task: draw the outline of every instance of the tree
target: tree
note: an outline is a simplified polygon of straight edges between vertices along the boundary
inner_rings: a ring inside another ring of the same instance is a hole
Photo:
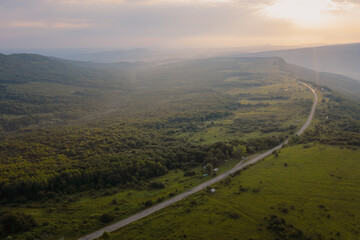
[[[106,240],[110,240],[111,238],[110,233],[106,231],[104,231],[104,232],[101,237],[102,237],[102,239]]]
[[[234,157],[239,158],[243,156],[244,156],[244,155],[246,152],[246,147],[243,145],[239,144],[239,145],[233,147],[232,154]]]
[[[32,216],[20,213],[4,212],[6,213],[1,213],[2,215],[0,218],[0,226],[2,225],[3,229],[3,233],[7,234],[11,234],[23,232],[28,231],[37,226],[39,226],[38,225]]]
[[[211,163],[207,163],[206,166],[206,171],[209,173],[207,174],[212,174],[213,172],[213,165]]]
[[[275,155],[276,158],[280,157],[279,156],[279,152],[276,150],[274,150],[272,154]]]
[[[101,215],[100,220],[101,222],[106,223],[111,222],[115,218],[113,214],[109,213],[103,213],[105,214]]]
[[[153,201],[151,200],[146,200],[148,201],[144,202],[145,207],[149,207],[153,205]]]

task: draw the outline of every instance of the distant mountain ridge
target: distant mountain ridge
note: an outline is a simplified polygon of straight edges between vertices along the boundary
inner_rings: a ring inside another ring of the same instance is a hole
[[[29,82],[47,82],[71,85],[83,87],[102,88],[111,88],[124,89],[142,86],[152,82],[154,83],[158,81],[162,78],[166,80],[163,84],[169,81],[169,76],[165,76],[157,75],[153,75],[154,69],[163,69],[166,71],[170,70],[178,73],[172,75],[177,82],[192,81],[194,76],[202,80],[204,73],[204,67],[209,65],[212,66],[208,71],[214,71],[212,75],[213,81],[219,81],[220,77],[222,73],[214,70],[224,65],[233,64],[231,59],[236,57],[226,57],[186,60],[170,64],[165,64],[156,68],[153,64],[139,62],[101,63],[75,61],[33,54],[18,54],[6,55],[0,54],[0,84],[23,84]],[[326,85],[334,90],[359,102],[360,100],[360,81],[355,80],[342,75],[322,72],[318,73],[307,68],[296,65],[290,64],[286,61],[282,61],[280,57],[274,57],[283,71],[291,73],[293,77],[310,80],[323,85]],[[262,53],[251,55],[250,59],[256,60]],[[137,84],[134,85],[134,78],[133,73],[137,72]],[[278,52],[268,52],[262,54],[277,54]],[[210,81],[207,76],[204,81]],[[142,83],[141,78],[146,79]],[[151,75],[152,81],[148,80]],[[243,60],[248,58],[241,57]],[[360,43],[356,45],[360,47]],[[287,50],[279,52],[287,52]]]
[[[283,76],[304,81],[310,81],[327,86],[339,93],[360,103],[360,82],[344,76],[328,73],[319,73],[309,69],[288,63],[279,57],[270,57],[264,58],[254,57],[221,57],[186,60],[165,64],[142,63],[142,62],[105,63],[83,62],[31,54],[22,54],[4,55],[0,54],[0,114],[4,114],[0,121],[0,130],[13,131],[29,127],[44,126],[54,126],[59,123],[66,123],[83,119],[90,119],[95,116],[109,113],[117,109],[130,106],[131,101],[124,101],[148,91],[168,91],[168,89],[180,89],[191,86],[192,91],[212,91],[220,86],[230,88],[240,85],[245,88],[249,88],[276,81]]]
[[[298,65],[321,72],[326,72],[344,75],[360,81],[360,43],[352,43],[354,44],[333,45],[325,46],[294,49],[274,51],[243,54],[236,55],[239,56],[274,57],[280,57],[289,63]]]
[[[129,82],[128,74],[124,69],[130,69],[134,64],[128,63],[120,63],[109,66],[105,65],[82,62],[79,62],[34,54],[14,54],[8,55],[0,54],[0,83],[15,84],[21,84],[29,82],[49,82],[88,87],[124,87]]]
[[[75,55],[70,59],[72,59],[80,61],[89,61],[102,63],[121,62],[125,61],[128,62],[132,62],[141,61],[144,57],[146,58],[150,53],[149,49],[139,48],[138,49],[124,50],[108,51],[91,53],[87,53]]]
[[[310,81],[320,85],[325,85],[335,91],[341,94],[345,97],[360,103],[360,81],[353,79],[343,75],[325,72],[317,72],[313,70],[303,67],[285,62],[279,61],[278,64],[281,70],[288,72],[291,76],[303,81]]]

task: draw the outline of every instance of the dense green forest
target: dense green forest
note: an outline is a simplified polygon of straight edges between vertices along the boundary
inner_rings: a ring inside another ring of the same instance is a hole
[[[21,140],[16,140],[3,143],[0,147],[3,166],[1,170],[1,198],[20,202],[29,199],[41,199],[45,196],[50,196],[56,193],[72,193],[79,190],[98,189],[107,186],[125,185],[129,183],[131,186],[149,178],[165,174],[170,169],[180,168],[185,169],[202,164],[210,163],[215,167],[225,160],[233,156],[233,147],[240,144],[246,146],[249,153],[268,149],[280,143],[283,137],[272,137],[226,143],[220,142],[209,146],[195,145],[188,142],[171,137],[143,126],[135,126],[128,124],[124,130],[121,126],[125,123],[113,123],[111,128],[94,127],[82,129],[70,129],[59,132],[44,131],[40,134],[23,136]]]
[[[312,104],[312,93],[296,81],[300,79],[312,82],[307,71],[304,76],[284,69],[284,62],[278,58],[222,58],[187,61],[156,66],[141,64],[102,64],[74,62],[34,55],[1,55],[0,68],[0,139],[0,202],[7,210],[0,213],[0,235],[4,237],[12,233],[31,232],[24,235],[15,235],[20,239],[32,236],[44,239],[49,235],[59,237],[65,231],[67,236],[81,235],[80,226],[86,226],[89,231],[151,205],[144,196],[137,198],[131,211],[118,212],[127,205],[119,206],[117,212],[108,212],[109,205],[98,211],[91,221],[85,223],[84,216],[77,216],[75,211],[69,212],[74,219],[74,228],[68,227],[64,230],[66,224],[39,216],[52,216],[60,213],[49,209],[57,208],[69,202],[80,202],[96,195],[91,191],[106,192],[98,198],[104,199],[113,195],[110,191],[125,193],[147,189],[162,189],[181,184],[186,181],[202,182],[204,171],[201,166],[209,164],[213,167],[221,167],[238,160],[247,155],[267,150],[283,141],[286,137],[293,135],[306,119]],[[344,98],[325,86],[313,84],[321,96],[321,106],[316,116],[316,125],[302,137],[292,137],[291,144],[318,141],[322,143],[355,147],[359,146],[359,105]],[[165,182],[152,182],[153,178],[169,177],[179,172],[185,173],[175,179],[172,185]],[[177,187],[164,195],[159,196],[156,201],[160,201],[179,192]],[[28,215],[18,210],[36,205],[36,215],[30,211]],[[17,226],[17,222],[23,222],[23,229]],[[114,198],[111,204],[118,205],[118,200]],[[240,155],[238,149],[247,149]],[[86,210],[89,206],[85,204],[81,207]]]

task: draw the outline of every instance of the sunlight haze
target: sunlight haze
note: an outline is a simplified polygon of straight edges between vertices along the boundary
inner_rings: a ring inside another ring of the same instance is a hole
[[[122,0],[38,0],[30,1],[22,0],[2,1],[0,5],[0,48],[55,48],[78,47],[141,47],[170,48],[193,47],[237,47],[259,45],[276,45],[299,46],[358,42],[360,38],[360,31],[358,27],[360,23],[360,1],[351,0],[347,1],[343,0],[262,0],[258,1],[236,0],[143,0],[136,1]]]

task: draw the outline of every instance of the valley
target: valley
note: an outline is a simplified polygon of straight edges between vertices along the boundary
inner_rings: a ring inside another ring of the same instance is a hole
[[[360,19],[360,0],[266,0],[262,1],[232,0],[17,0],[0,2],[0,240],[274,240],[360,240]]]
[[[275,147],[289,137],[289,147],[274,152],[281,157],[283,151],[301,145],[325,144],[347,147],[356,151],[360,142],[359,131],[358,104],[339,95],[326,86],[316,84],[316,80],[301,72],[287,71],[282,60],[278,58],[215,58],[139,68],[123,69],[127,76],[133,76],[132,80],[121,88],[104,88],[49,82],[5,83],[5,97],[1,100],[6,104],[12,102],[31,110],[38,103],[18,98],[9,98],[9,93],[13,91],[17,94],[29,91],[45,99],[52,99],[56,96],[71,96],[75,92],[93,91],[98,94],[77,94],[79,105],[73,105],[73,99],[62,103],[70,114],[76,113],[80,115],[67,120],[50,112],[44,122],[37,121],[29,125],[17,125],[17,132],[12,132],[3,127],[0,146],[1,166],[0,170],[2,219],[12,216],[34,219],[30,229],[17,232],[4,232],[2,236],[9,235],[17,239],[75,239],[159,204],[165,204],[173,198],[178,199],[196,186],[214,185],[216,189],[229,179],[238,176],[228,177],[215,184],[217,178],[210,175],[202,167],[207,164],[220,169],[217,177],[222,178],[236,170],[220,175],[235,166],[242,167],[241,158],[256,155]],[[191,199],[209,194],[200,187],[197,193],[137,222],[124,227],[111,235],[115,240],[126,231],[131,239],[131,227],[141,222],[180,206]],[[306,121],[313,105],[313,93],[299,79],[318,92],[318,106],[312,122],[302,136],[294,136]],[[2,119],[34,118],[33,112],[15,113],[3,112]],[[160,238],[143,230],[138,239]],[[274,157],[272,156],[243,172],[257,168]],[[55,92],[54,84],[60,84]],[[85,116],[81,111],[90,113]]]

